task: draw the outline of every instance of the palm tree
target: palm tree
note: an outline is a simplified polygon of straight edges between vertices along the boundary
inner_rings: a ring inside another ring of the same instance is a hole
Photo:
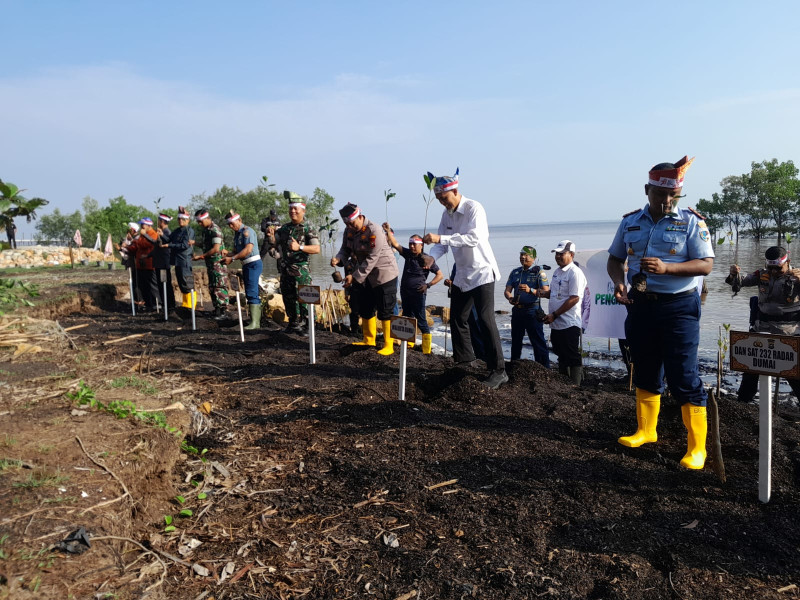
[[[20,190],[16,185],[0,180],[0,230],[6,229],[11,223],[14,218],[21,217],[25,217],[28,223],[37,218],[36,210],[48,204],[47,200],[40,198],[25,199],[20,193],[26,190]]]

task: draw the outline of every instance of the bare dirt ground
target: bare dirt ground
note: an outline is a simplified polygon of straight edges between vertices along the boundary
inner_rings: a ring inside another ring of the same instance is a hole
[[[151,315],[130,316],[123,300],[124,274],[111,272],[86,284],[61,273],[32,315],[57,319],[67,333],[42,344],[42,352],[14,357],[9,332],[24,338],[35,328],[22,322],[2,330],[0,359],[0,598],[372,598],[384,600],[487,598],[798,598],[799,536],[800,415],[783,405],[775,419],[771,503],[757,500],[758,406],[721,401],[721,437],[728,477],[723,485],[709,468],[691,473],[677,466],[687,442],[678,407],[664,401],[657,443],[637,449],[622,448],[615,439],[634,430],[633,394],[606,373],[592,370],[580,390],[527,360],[513,366],[510,384],[492,392],[479,383],[480,372],[456,370],[449,359],[409,352],[407,401],[398,401],[398,359],[348,345],[350,339],[332,332],[317,332],[317,365],[309,365],[308,339],[266,327],[240,343],[235,323],[198,318],[198,332],[183,323],[158,321]],[[130,417],[118,418],[107,408],[127,400],[135,402],[137,412],[165,407],[169,429]],[[55,544],[83,525],[92,544],[82,555],[53,550]],[[64,394],[85,397],[87,388],[104,407],[80,406]]]

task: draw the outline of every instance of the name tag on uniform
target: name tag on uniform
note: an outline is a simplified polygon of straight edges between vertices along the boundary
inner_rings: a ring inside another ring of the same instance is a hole
[[[626,231],[637,231],[641,229],[641,227],[639,226],[634,226],[626,228]]]

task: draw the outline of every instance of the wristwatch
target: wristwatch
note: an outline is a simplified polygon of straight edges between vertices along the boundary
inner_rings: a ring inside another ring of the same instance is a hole
[[[300,243],[299,246],[299,251],[304,251],[304,247],[305,245],[304,243]]]

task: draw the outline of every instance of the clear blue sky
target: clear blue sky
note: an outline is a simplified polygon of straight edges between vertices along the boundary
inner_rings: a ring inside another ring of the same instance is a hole
[[[659,10],[644,2],[214,2],[0,1],[4,37],[0,57],[0,176],[69,213],[89,194],[102,204],[121,194],[131,202],[148,206],[158,197],[173,206],[223,185],[252,189],[264,174],[279,187],[309,194],[318,186],[335,196],[338,205],[355,201],[375,220],[384,220],[383,190],[390,188],[398,194],[389,204],[390,222],[401,227],[420,227],[424,217],[422,173],[450,174],[460,166],[462,193],[485,204],[491,224],[612,219],[644,204],[643,185],[650,165],[688,155],[698,157],[687,176],[686,205],[717,191],[720,178],[749,171],[751,161],[800,159],[799,3],[795,1],[662,3]],[[431,219],[437,223],[441,209],[434,200]]]

